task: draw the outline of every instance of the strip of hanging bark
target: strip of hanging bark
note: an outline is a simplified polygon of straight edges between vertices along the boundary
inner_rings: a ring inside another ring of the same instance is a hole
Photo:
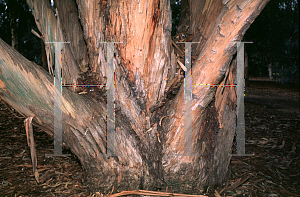
[[[224,85],[221,90],[221,91],[222,96],[225,89],[225,85],[226,85],[229,74],[229,69],[230,71],[229,67],[226,72],[224,81]]]
[[[43,38],[37,33],[37,32],[32,29],[31,28],[31,32],[36,36],[41,39]]]
[[[171,39],[172,44],[174,45],[176,49],[180,52],[183,57],[184,53],[180,48],[179,48],[175,42]]]
[[[192,195],[182,194],[172,193],[162,192],[154,191],[140,190],[137,190],[133,191],[125,191],[115,194],[106,196],[109,197],[116,197],[128,195],[140,195],[157,196],[167,196],[165,197],[172,196],[177,196],[194,197],[207,197],[204,195]]]
[[[173,77],[175,78],[168,84],[167,85],[168,88],[172,86],[174,84],[172,83],[176,84],[177,83],[173,83],[176,82],[178,79],[181,80],[177,77]]]
[[[159,124],[161,127],[161,125],[163,118],[168,117],[169,116],[163,116],[160,120]]]
[[[157,136],[159,142],[161,143],[159,136],[159,134],[157,130],[155,128],[155,132]]]
[[[172,44],[174,45],[176,49],[181,53],[177,55],[181,56],[180,57],[184,58],[184,52],[179,48],[175,42],[171,39]],[[196,60],[195,56],[194,58],[193,56],[192,59]]]
[[[144,134],[144,135],[148,133],[148,132],[152,130],[152,128],[148,129]]]
[[[182,62],[181,63],[179,59],[177,59],[177,61],[178,63],[185,72],[187,71],[187,69]]]
[[[39,174],[37,168],[37,160],[35,147],[33,133],[32,124],[32,120],[34,116],[29,116],[31,117],[26,118],[24,122],[25,126],[26,133],[27,137],[27,141],[28,145],[30,148],[32,162],[33,172],[36,180],[39,184]]]

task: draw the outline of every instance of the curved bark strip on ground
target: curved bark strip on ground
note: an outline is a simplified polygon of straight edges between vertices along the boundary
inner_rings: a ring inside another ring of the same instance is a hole
[[[171,17],[170,2],[166,0],[154,0],[84,1],[76,0],[77,6],[70,0],[59,2],[58,17],[56,17],[46,1],[27,0],[45,41],[54,41],[58,39],[69,39],[73,44],[64,48],[65,55],[66,79],[77,84],[78,69],[93,76],[93,83],[105,83],[107,58],[106,44],[99,44],[99,42],[124,42],[115,45],[115,74],[116,124],[115,143],[116,153],[124,156],[113,157],[101,156],[105,151],[105,94],[100,94],[97,101],[87,96],[76,94],[67,88],[63,88],[63,132],[64,142],[76,155],[80,160],[87,173],[92,190],[111,191],[113,186],[116,190],[155,189],[180,183],[179,192],[190,190],[200,186],[218,184],[225,180],[230,158],[229,154],[235,129],[235,92],[233,87],[229,88],[202,86],[193,88],[192,114],[193,144],[194,153],[203,155],[195,157],[175,156],[183,151],[184,133],[184,83],[174,98],[168,99],[167,94],[171,86],[176,86],[180,82],[175,74],[176,66],[174,51],[171,47]],[[190,30],[194,35],[192,42],[202,41],[193,47],[198,58],[192,66],[193,72],[193,84],[216,84],[220,83],[235,84],[235,62],[232,58],[237,46],[230,41],[240,41],[245,32],[269,0],[237,0],[221,1],[207,1],[189,0]],[[44,126],[49,134],[53,134],[53,114],[54,92],[53,79],[45,72],[13,50],[0,40],[1,57],[0,62],[0,97],[25,116],[36,115],[35,121]],[[77,8],[82,30],[75,19],[66,18],[66,14],[73,14]],[[75,34],[67,25],[72,22],[79,33]],[[53,49],[47,48],[49,57],[53,57]],[[77,43],[83,47],[78,49]],[[226,72],[229,76],[224,78]],[[81,50],[87,50],[87,54]],[[90,70],[84,69],[88,66]]]

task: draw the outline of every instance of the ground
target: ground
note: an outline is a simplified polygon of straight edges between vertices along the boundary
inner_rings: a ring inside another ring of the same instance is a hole
[[[231,175],[227,183],[216,188],[200,188],[193,194],[205,194],[209,196],[250,196],[300,196],[300,129],[299,88],[283,86],[281,86],[273,81],[263,81],[252,78],[248,87],[245,88],[245,115],[246,137],[246,153],[256,155],[247,157],[232,157],[230,168],[231,170]],[[41,183],[36,183],[32,170],[30,152],[27,142],[26,134],[24,126],[24,119],[11,108],[0,101],[0,196],[102,196],[98,193],[94,194],[89,192],[88,187],[84,181],[84,174],[80,164],[74,155],[67,157],[46,158],[45,154],[53,154],[53,139],[36,126],[33,130],[38,159],[38,170],[40,175]],[[172,188],[163,188],[164,191],[172,192]],[[68,153],[73,154],[68,150],[63,150],[63,153]],[[122,191],[112,191],[113,194]],[[233,145],[233,154],[235,149]]]

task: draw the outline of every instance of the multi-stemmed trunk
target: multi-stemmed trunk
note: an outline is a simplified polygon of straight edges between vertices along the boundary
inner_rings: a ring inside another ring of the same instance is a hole
[[[192,65],[192,84],[201,84],[193,87],[192,96],[190,124],[185,120],[184,79],[179,74],[176,66],[177,62],[171,40],[171,9],[169,0],[138,0],[78,1],[71,0],[55,1],[56,16],[48,0],[26,0],[34,16],[44,42],[63,41],[70,41],[70,44],[63,44],[63,68],[62,75],[64,84],[105,84],[108,74],[106,73],[107,59],[106,45],[99,42],[123,42],[115,44],[115,152],[121,156],[103,156],[106,151],[106,90],[102,87],[90,87],[86,89],[63,87],[62,99],[63,127],[63,142],[78,157],[87,173],[87,178],[93,190],[110,191],[114,186],[115,190],[134,189],[155,189],[180,184],[179,190],[194,190],[202,186],[222,183],[227,177],[231,148],[236,125],[236,97],[234,87],[223,87],[204,85],[202,84],[235,84],[236,62],[233,57],[236,52],[236,44],[232,41],[240,41],[245,32],[269,0],[251,0],[203,1],[195,0],[185,1],[188,20],[182,20],[188,27],[192,42],[201,42],[192,44],[192,53],[195,58]],[[53,136],[54,114],[54,94],[56,90],[53,85],[52,68],[54,61],[54,47],[46,42],[45,46],[50,74],[22,56],[0,40],[0,97],[26,117],[34,116],[33,121],[44,127],[46,132]],[[184,151],[184,125],[190,125],[192,132],[191,142],[192,152],[197,156],[180,156]],[[88,93],[79,95],[78,91]]]

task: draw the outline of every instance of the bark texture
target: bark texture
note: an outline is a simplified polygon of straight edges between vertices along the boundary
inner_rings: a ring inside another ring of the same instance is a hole
[[[69,88],[63,88],[63,132],[64,142],[78,157],[86,171],[93,190],[108,192],[114,185],[115,190],[154,189],[177,185],[180,192],[185,190],[194,191],[201,186],[218,184],[223,182],[227,177],[231,146],[236,124],[235,102],[236,98],[234,87],[215,87],[207,86],[193,87],[192,114],[191,120],[193,133],[192,138],[193,152],[202,156],[177,156],[184,151],[184,85],[176,73],[176,61],[171,41],[171,10],[169,0],[108,0],[92,1],[72,0],[56,1],[56,17],[47,0],[27,0],[36,20],[37,25],[44,41],[70,41],[71,44],[63,44],[63,83],[86,83],[101,84],[106,83],[107,72],[106,45],[98,42],[122,42],[115,45],[115,74],[116,124],[115,143],[116,153],[124,156],[109,157],[100,155],[105,153],[105,131],[106,127],[105,116],[106,111],[105,88],[93,87],[94,92],[84,95],[78,94]],[[206,1],[190,0],[183,5],[188,11],[182,12],[190,17],[186,20],[180,20],[190,26],[191,41],[201,43],[192,45],[192,53],[196,60],[192,66],[193,84],[235,84],[236,63],[233,56],[236,52],[236,45],[233,41],[240,41],[250,25],[262,10],[269,0],[240,0]],[[53,134],[53,110],[54,94],[53,78],[33,63],[28,61],[0,40],[0,96],[8,103],[26,117],[35,115],[34,121],[43,126],[49,134]],[[48,65],[53,65],[54,47],[46,43]]]

